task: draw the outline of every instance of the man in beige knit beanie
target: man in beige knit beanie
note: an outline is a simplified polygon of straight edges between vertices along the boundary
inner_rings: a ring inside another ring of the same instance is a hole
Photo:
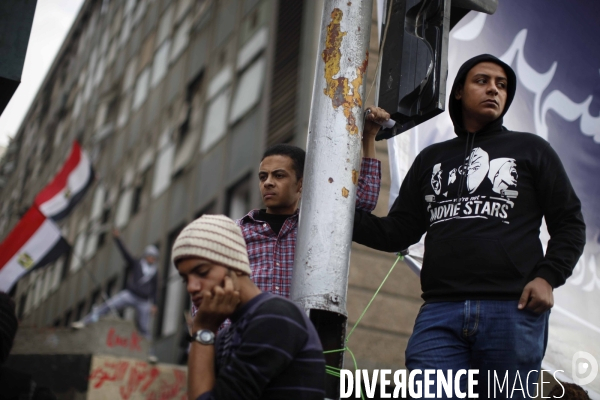
[[[204,215],[184,228],[173,245],[172,260],[183,280],[197,312],[193,319],[190,351],[188,359],[188,399],[240,399],[244,398],[263,399],[324,399],[325,366],[322,347],[316,331],[304,312],[289,300],[260,290],[251,280],[246,244],[238,226],[228,217],[220,215]],[[233,322],[215,338],[218,329],[227,317]]]

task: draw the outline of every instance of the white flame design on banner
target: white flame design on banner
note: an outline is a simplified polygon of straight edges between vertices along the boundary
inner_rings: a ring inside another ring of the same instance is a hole
[[[527,36],[527,29],[523,29],[516,36],[507,52],[499,58],[511,66],[516,57],[516,71],[520,85],[534,94],[534,121],[537,134],[547,140],[548,136],[548,126],[545,121],[548,111],[553,110],[564,119],[570,122],[574,121],[581,117],[580,130],[584,135],[593,136],[595,142],[600,144],[600,117],[594,117],[589,114],[589,106],[593,99],[591,94],[581,103],[577,103],[571,100],[562,92],[555,90],[548,94],[542,104],[541,96],[553,80],[558,64],[555,60],[546,73],[538,73],[528,64],[524,56],[524,49]],[[464,27],[461,31],[475,23],[477,19],[476,17],[472,22]],[[473,28],[481,30],[478,25]],[[464,40],[459,37],[453,36],[460,40]]]

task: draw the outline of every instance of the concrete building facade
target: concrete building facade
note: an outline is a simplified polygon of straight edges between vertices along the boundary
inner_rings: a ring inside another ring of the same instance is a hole
[[[153,243],[161,250],[158,312],[154,321],[155,347],[161,362],[180,363],[185,360],[185,313],[190,303],[177,272],[169,261],[171,244],[183,226],[203,213],[224,213],[235,219],[261,205],[257,176],[261,153],[272,144],[286,142],[305,148],[323,2],[308,0],[86,0],[26,117],[0,163],[0,239],[4,238],[65,161],[73,140],[78,140],[90,155],[98,178],[90,190],[61,227],[73,250],[58,261],[23,278],[13,292],[22,326],[67,326],[90,311],[93,306],[124,287],[124,263],[109,233],[114,226],[123,231],[123,240],[134,254],[140,254],[146,244]],[[399,263],[348,342],[361,368],[404,368],[404,350],[421,302],[419,280],[403,263]],[[350,330],[393,263],[396,257],[353,244],[348,301]],[[387,214],[390,177],[386,143],[376,145],[383,164],[383,183],[376,215]],[[371,87],[378,55],[376,14],[374,9],[367,89]],[[370,94],[367,104],[373,104],[374,90]]]

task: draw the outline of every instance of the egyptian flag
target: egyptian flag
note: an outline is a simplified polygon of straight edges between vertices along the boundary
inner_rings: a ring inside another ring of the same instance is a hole
[[[53,221],[47,218],[34,206],[30,208],[19,222],[0,245],[0,291],[9,292],[14,284],[24,275],[32,270],[46,265],[56,260],[64,253],[69,250],[70,246],[62,236],[60,230]]]
[[[82,150],[78,142],[74,141],[72,149],[68,159],[61,170],[55,177],[52,182],[45,187],[37,196],[34,203],[45,216],[56,221],[58,221],[67,216],[91,185],[93,181],[94,175],[93,169],[89,158],[86,153]]]

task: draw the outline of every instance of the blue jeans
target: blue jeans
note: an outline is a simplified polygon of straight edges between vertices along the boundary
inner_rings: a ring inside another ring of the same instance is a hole
[[[136,311],[136,325],[141,334],[147,339],[151,341],[151,334],[150,327],[152,304],[150,300],[143,299],[133,294],[126,289],[119,292],[105,302],[98,306],[93,308],[91,313],[85,316],[82,321],[86,325],[97,322],[99,318],[107,314],[113,310],[116,311],[120,311],[128,307],[134,307]]]
[[[417,317],[412,335],[406,348],[406,367],[411,371],[416,369],[453,370],[453,378],[458,370],[478,369],[479,373],[473,378],[478,381],[475,391],[481,399],[505,398],[518,399],[528,399],[537,394],[537,383],[542,360],[547,346],[549,311],[539,314],[526,310],[517,310],[518,301],[467,300],[462,302],[450,302],[428,303],[422,306]],[[430,393],[435,393],[435,398],[459,398],[447,395],[443,389],[441,396],[437,396],[436,378],[433,376],[434,385],[430,385]],[[462,375],[460,379],[460,391],[467,394],[467,375]],[[417,375],[422,384],[424,375]]]

